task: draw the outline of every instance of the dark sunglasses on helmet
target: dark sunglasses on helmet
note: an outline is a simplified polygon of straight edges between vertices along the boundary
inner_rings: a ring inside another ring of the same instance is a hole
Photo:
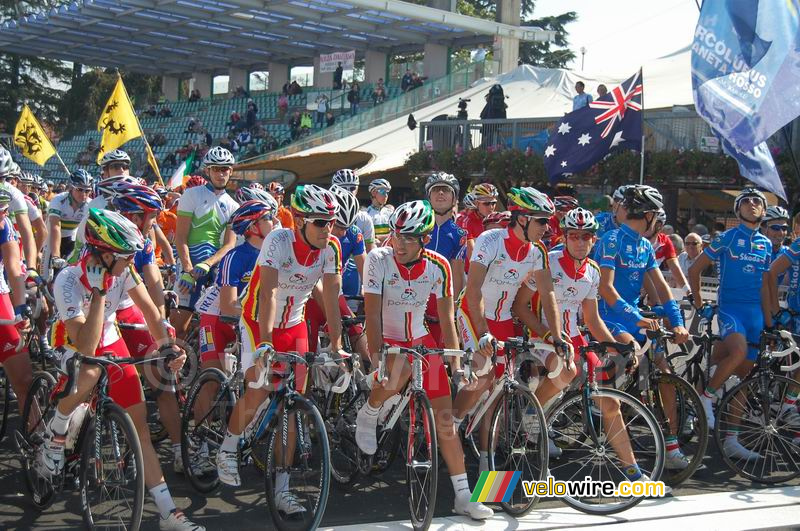
[[[313,225],[319,228],[329,227],[330,226],[334,224],[334,220],[332,219],[312,219],[314,220],[310,220]]]
[[[789,226],[785,224],[772,224],[768,226],[770,227],[769,228],[774,231],[779,231],[788,232],[789,228]]]

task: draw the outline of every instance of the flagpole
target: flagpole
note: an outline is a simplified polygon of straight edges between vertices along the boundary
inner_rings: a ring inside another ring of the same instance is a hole
[[[55,154],[63,168],[65,169],[68,178],[71,173],[68,167],[67,166],[64,162],[57,150],[56,148],[55,150]]]
[[[147,139],[145,131],[142,127],[126,89],[124,91],[133,115],[142,134],[141,137],[145,145],[146,155],[150,156],[156,166],[156,176],[161,186],[164,186],[163,180],[160,174],[160,170],[151,147]],[[118,71],[118,79],[121,80],[121,75]],[[148,165],[150,159],[148,157]]]
[[[641,98],[641,105],[642,133],[640,155],[640,172],[639,185],[643,184],[644,175],[645,155],[645,145],[644,122],[644,113],[645,109],[644,104],[644,86],[642,76],[642,72],[643,68],[640,68],[640,77],[642,85]]]

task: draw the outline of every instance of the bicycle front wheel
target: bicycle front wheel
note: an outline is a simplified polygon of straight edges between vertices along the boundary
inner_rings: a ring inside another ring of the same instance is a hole
[[[144,468],[141,445],[133,423],[126,411],[115,403],[109,401],[102,405],[102,418],[100,424],[97,417],[93,417],[85,438],[82,450],[80,488],[84,522],[90,528],[138,530],[141,522],[145,491]]]
[[[331,468],[329,442],[321,414],[314,404],[300,395],[279,398],[283,403],[275,420],[268,429],[269,439],[266,459],[265,482],[265,492],[270,514],[275,525],[280,531],[296,531],[317,529],[324,514],[329,493]]]
[[[614,389],[600,388],[585,399],[581,392],[570,393],[554,407],[548,418],[554,440],[559,447],[563,447],[563,454],[556,464],[551,463],[550,471],[556,481],[582,481],[588,476],[594,481],[610,481],[617,485],[628,479],[623,470],[630,464],[621,456],[632,452],[634,460],[643,474],[655,481],[659,479],[663,470],[665,453],[664,439],[657,421],[652,413],[642,404],[630,395]],[[638,504],[644,498],[638,497],[606,496],[601,491],[593,492],[586,486],[583,494],[572,493],[561,498],[567,505],[587,514],[607,515],[624,511]]]
[[[546,478],[548,466],[548,454],[547,431],[543,410],[537,399],[528,389],[515,385],[510,392],[503,393],[493,414],[489,436],[489,465],[491,470],[514,471],[521,471],[520,486],[514,489],[508,501],[501,501],[504,511],[515,516],[521,516],[530,512],[538,501],[538,497],[527,497],[521,485],[522,481],[542,481]]]
[[[412,393],[408,406],[409,416],[406,462],[406,475],[409,492],[409,502],[412,526],[416,530],[428,529],[431,523],[435,509],[438,478],[438,443],[434,417],[432,407],[426,393],[419,391]]]
[[[354,385],[350,385],[343,393],[336,393],[329,391],[326,398],[325,421],[331,445],[331,458],[332,474],[337,483],[348,485],[355,479],[359,470],[359,450],[355,440],[356,417],[359,410],[367,400],[365,394],[357,390]]]
[[[774,484],[789,481],[800,475],[800,445],[798,441],[800,429],[796,422],[797,416],[791,414],[791,409],[782,409],[787,392],[800,390],[800,383],[784,376],[771,374],[767,376],[758,375],[742,382],[725,395],[718,407],[715,430],[716,442],[727,465],[740,476],[761,483]]]
[[[51,374],[44,372],[39,372],[34,375],[26,400],[23,411],[22,424],[19,431],[23,439],[19,443],[22,453],[22,470],[26,487],[32,503],[37,510],[43,510],[50,506],[54,500],[57,489],[52,480],[40,473],[36,461],[37,450],[44,442],[48,415],[55,406],[50,400],[52,391],[55,386],[55,380]]]
[[[11,389],[9,380],[4,370],[0,367],[0,415],[3,415],[0,419],[0,440],[2,440],[7,430],[9,409],[11,398]]]

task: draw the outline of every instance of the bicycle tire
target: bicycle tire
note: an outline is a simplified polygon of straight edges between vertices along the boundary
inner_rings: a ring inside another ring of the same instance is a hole
[[[201,373],[190,390],[181,415],[181,455],[185,475],[194,489],[201,493],[208,493],[219,487],[219,480],[216,469],[216,454],[225,436],[230,415],[235,402],[233,393],[229,387],[227,378],[223,372],[215,368],[208,368]],[[206,385],[219,386],[211,399],[208,414],[199,413],[195,416],[195,408],[202,389]],[[198,415],[203,419],[202,427],[196,424]]]
[[[650,406],[662,428],[662,433],[666,438],[669,434],[670,423],[661,399],[661,385],[675,387],[677,423],[679,427],[678,437],[682,452],[689,460],[688,468],[673,473],[666,467],[661,479],[667,484],[674,487],[689,479],[701,464],[705,456],[708,440],[708,427],[706,415],[698,394],[691,384],[682,378],[672,374],[661,373],[658,378],[658,392],[652,395],[659,398]]]
[[[406,465],[406,477],[409,493],[408,499],[412,526],[415,530],[426,530],[430,526],[435,510],[438,479],[438,443],[432,407],[426,394],[421,391],[416,391],[411,394],[409,405],[409,423]],[[425,473],[422,477],[417,471]]]
[[[121,505],[118,501],[110,503],[114,514],[111,518],[115,526],[123,525],[127,529],[134,531],[140,528],[145,492],[144,466],[141,445],[132,420],[125,410],[117,404],[109,400],[102,404],[103,412],[102,425],[97,427],[97,416],[92,416],[81,451],[80,494],[84,523],[90,528],[111,526],[97,522],[101,504],[92,502],[93,495],[98,492],[121,493],[128,484],[133,497],[132,503],[127,503],[130,510],[130,516],[120,516],[117,511]],[[109,470],[103,464],[97,465],[96,455],[103,457],[103,449],[95,448],[98,441],[102,444],[108,435],[112,455]],[[115,475],[119,484],[110,489],[106,487],[111,475]],[[120,445],[120,433],[124,436],[127,446],[121,453],[117,447]],[[99,469],[104,471],[101,483],[94,474]]]
[[[632,396],[616,389],[602,388],[592,392],[588,412],[585,408],[583,394],[579,391],[570,392],[552,408],[547,420],[555,439],[569,439],[575,442],[569,449],[565,449],[560,461],[564,463],[554,467],[552,462],[550,471],[556,480],[580,480],[587,476],[593,477],[596,466],[595,459],[610,460],[616,453],[607,441],[607,436],[599,439],[604,451],[596,451],[587,422],[601,426],[599,432],[604,433],[602,429],[603,419],[599,412],[599,406],[594,405],[594,399],[603,398],[612,398],[620,401],[623,418],[627,420],[625,428],[629,438],[633,435],[640,441],[638,445],[642,447],[643,439],[652,439],[652,455],[646,455],[647,459],[641,459],[643,452],[635,455],[641,470],[654,481],[659,479],[664,468],[665,446],[660,427],[654,415],[642,404]],[[611,515],[627,510],[641,502],[644,498],[615,498],[622,501],[617,503],[592,503],[588,500],[564,496],[562,500],[565,504],[583,513],[597,515]],[[581,458],[577,456],[582,450],[592,457],[584,463],[592,467],[584,472],[583,466],[573,473],[572,467],[581,463]],[[617,474],[618,482],[628,480],[623,474]],[[617,463],[611,462],[613,466],[612,470],[621,470]],[[575,427],[568,425],[579,420],[581,424]],[[610,473],[601,478],[607,480],[613,478]],[[631,428],[632,421],[642,420]],[[638,446],[631,440],[632,447]],[[610,451],[605,450],[607,444]]]
[[[24,406],[20,432],[24,440],[26,448],[21,461],[24,480],[30,501],[37,510],[42,511],[48,508],[54,501],[58,488],[54,487],[51,480],[43,477],[37,472],[35,462],[37,449],[44,441],[44,433],[46,429],[46,419],[49,413],[54,406],[50,400],[52,391],[55,386],[55,380],[51,374],[42,371],[34,374]],[[37,420],[32,420],[32,415],[36,411]]]
[[[357,476],[360,468],[360,451],[355,440],[356,417],[360,408],[367,400],[365,394],[354,390],[354,386],[350,385],[340,394],[329,392],[327,396],[324,418],[331,448],[331,475],[336,482],[343,485],[351,485]]]
[[[3,415],[0,419],[0,442],[3,439],[7,430],[9,412],[11,399],[11,389],[9,380],[4,370],[0,366],[0,401],[3,401],[0,405],[0,415]]]
[[[546,479],[548,467],[548,447],[546,422],[543,410],[539,402],[529,389],[513,384],[511,390],[503,392],[492,415],[489,436],[489,468],[493,471],[500,470],[521,471],[520,486],[522,481],[542,481]],[[538,496],[527,497],[521,486],[512,492],[510,501],[499,503],[506,513],[518,517],[529,513],[538,502]]]
[[[673,374],[678,375],[692,385],[698,393],[705,389],[707,384],[705,374],[701,364],[696,362],[691,359],[692,355],[680,354],[672,354],[667,357],[667,362]]]
[[[315,529],[319,526],[325,511],[329,494],[331,470],[329,441],[322,416],[314,403],[300,395],[294,394],[289,397],[279,397],[282,402],[275,416],[267,429],[269,443],[267,447],[265,479],[264,487],[271,518],[276,527],[281,531],[302,531]],[[293,461],[289,466],[289,475],[288,484],[292,494],[296,496],[307,514],[299,522],[295,519],[282,517],[275,499],[276,475],[278,466],[276,454],[276,446],[283,432],[282,423],[284,418],[295,426],[295,445]],[[315,485],[303,482],[303,486],[292,486],[293,474],[303,480],[314,475],[319,475]],[[301,445],[298,440],[298,424],[302,429],[305,443]],[[298,450],[302,445],[302,451],[298,454]],[[298,421],[298,413],[302,417]],[[312,451],[311,446],[317,447]]]
[[[800,382],[780,375],[770,374],[768,378],[769,387],[768,403],[764,404],[763,395],[760,388],[762,375],[757,375],[741,382],[725,395],[721,401],[717,410],[715,429],[715,441],[727,466],[739,475],[756,482],[768,484],[777,484],[792,480],[800,475],[800,446],[793,444],[793,438],[798,427],[779,422],[777,411],[773,413],[773,402],[779,412],[788,387],[800,388]],[[749,460],[734,460],[725,449],[723,436],[727,437],[733,425],[734,414],[727,412],[734,406],[747,408],[748,422],[752,428],[742,431],[742,423],[738,425],[738,439],[741,444],[750,450],[758,453],[762,458]],[[790,458],[787,464],[787,472],[785,476],[765,477],[768,462],[776,463],[778,458]],[[738,397],[740,391],[745,391],[754,386],[758,392],[755,396],[746,396],[744,401]],[[744,465],[751,462],[757,463],[752,470],[748,470]],[[771,446],[767,449],[761,442],[765,442]],[[766,408],[768,419],[762,413]],[[760,474],[755,473],[760,470]]]

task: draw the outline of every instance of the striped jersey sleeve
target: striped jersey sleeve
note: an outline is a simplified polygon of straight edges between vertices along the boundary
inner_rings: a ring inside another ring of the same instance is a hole
[[[425,251],[425,256],[430,262],[434,266],[434,270],[437,274],[437,278],[432,288],[437,298],[453,297],[453,285],[451,268],[447,260],[442,256],[437,253],[429,251]]]
[[[341,275],[342,271],[342,252],[340,243],[337,237],[329,237],[323,269],[323,274],[330,274]]]

